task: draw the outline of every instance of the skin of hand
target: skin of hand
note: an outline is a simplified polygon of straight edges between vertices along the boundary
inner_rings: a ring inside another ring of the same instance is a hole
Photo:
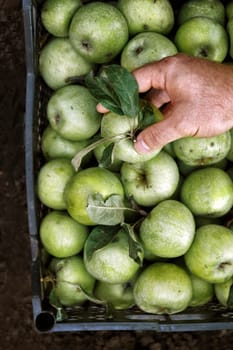
[[[162,111],[164,119],[144,129],[137,137],[135,144],[135,148],[137,152],[142,154],[161,147],[175,140],[186,136],[209,137],[217,135],[225,132],[233,127],[233,65],[229,64],[218,63],[208,60],[179,53],[175,55],[167,57],[159,61],[154,62],[137,69],[133,73],[137,81],[139,88],[139,93],[147,93],[146,98]],[[97,104],[97,110],[102,113],[108,112],[101,104]]]

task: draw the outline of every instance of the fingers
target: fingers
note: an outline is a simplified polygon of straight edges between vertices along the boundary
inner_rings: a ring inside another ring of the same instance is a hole
[[[139,68],[132,72],[136,79],[138,84],[139,90],[140,93],[148,91],[152,88],[153,88],[161,90],[166,90],[166,73],[167,71],[166,66],[166,62],[168,61],[166,58],[156,62],[150,63],[140,68]]]
[[[97,111],[100,113],[106,113],[110,111],[103,106],[102,105],[101,103],[98,103],[96,107]]]
[[[165,104],[169,102],[170,102],[170,98],[166,91],[163,90],[153,89],[147,94],[146,99],[148,100],[158,108],[159,108]]]
[[[165,119],[148,127],[141,132],[138,136],[135,145],[134,145],[137,152],[141,154],[149,153],[150,151],[164,147],[167,144],[177,139],[182,137],[182,136],[178,130],[170,125],[170,121],[169,119]]]

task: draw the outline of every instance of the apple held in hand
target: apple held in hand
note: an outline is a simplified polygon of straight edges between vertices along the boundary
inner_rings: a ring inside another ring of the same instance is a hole
[[[148,63],[159,60],[165,57],[173,55],[177,53],[177,49],[173,42],[170,39],[163,35],[155,32],[147,32],[143,33],[139,33],[129,40],[122,51],[121,56],[121,66],[125,68],[130,72]]]
[[[81,76],[85,75],[90,72],[94,65],[88,62],[74,50],[68,38],[51,38],[45,45],[40,52],[39,61],[39,67],[40,73],[42,77],[45,82],[51,89],[56,90],[64,86],[68,85],[72,83],[72,79]]]
[[[67,210],[71,217],[72,217],[80,223],[87,225],[105,224],[114,225],[124,221],[122,216],[124,211],[123,203],[124,199],[124,192],[122,184],[117,175],[106,169],[97,167],[92,167],[80,171],[74,175],[67,185],[64,192],[64,198]]]
[[[175,200],[164,200],[154,207],[146,218],[141,223],[139,231],[140,239],[145,249],[159,257],[170,258],[178,257],[186,253],[193,241],[195,233],[195,222],[192,214],[188,208],[180,202]]]
[[[134,147],[134,134],[138,127],[138,117],[132,118],[125,115],[119,115],[112,112],[107,112],[103,117],[101,121],[101,125],[100,129],[102,138],[107,138],[114,137],[117,139],[114,143],[113,154],[113,158],[126,162],[134,163],[143,161],[151,159],[159,153],[161,149],[157,149],[153,151],[146,154],[141,154],[137,153]]]
[[[78,85],[70,85],[62,88],[53,93],[48,102],[47,107],[47,116],[51,127],[60,135],[64,138],[73,141],[82,141],[90,138],[99,130],[101,119],[101,115],[96,110],[96,102],[86,87]]]
[[[186,265],[192,273],[210,283],[221,283],[226,281],[233,276],[233,236],[231,230],[221,225],[209,224],[210,225],[205,225],[198,228],[195,235],[194,240],[190,248],[184,256]]]
[[[188,307],[192,297],[192,284],[188,273],[182,268],[174,263],[162,262],[156,262],[146,267],[146,268],[141,272],[134,285],[134,297],[136,305],[142,310],[148,313],[159,314],[174,314],[183,311]]]
[[[228,38],[227,33],[224,27],[210,18],[200,16],[189,19],[179,26],[175,34],[174,41],[178,51],[194,56],[204,58],[221,63],[225,58],[228,52]]]
[[[179,172],[178,167],[174,159],[164,151],[160,151],[160,153],[151,159],[144,162],[130,163],[124,162],[121,168],[121,178],[126,195],[130,198],[133,198],[137,204],[144,206],[153,206],[163,200],[170,198],[175,192],[179,182]]]
[[[114,6],[110,4],[102,2],[94,2],[84,5],[78,9],[72,19],[69,30],[69,38],[72,45],[79,54],[88,62],[101,64],[109,62],[116,56],[118,55],[128,40],[128,28],[126,20],[122,13]]]

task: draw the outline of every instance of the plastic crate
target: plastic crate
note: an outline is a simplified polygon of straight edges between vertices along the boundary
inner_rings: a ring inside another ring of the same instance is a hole
[[[43,214],[43,208],[37,199],[35,191],[35,180],[42,161],[40,146],[40,138],[46,119],[46,103],[51,92],[42,82],[38,73],[38,56],[40,47],[43,43],[44,38],[42,34],[43,30],[39,20],[39,13],[40,1],[26,0],[22,0],[23,8],[25,35],[25,45],[27,69],[26,103],[25,124],[25,144],[26,178],[28,225],[31,248],[31,267],[33,320],[36,331],[43,332],[58,332],[91,331],[109,330],[114,331],[124,330],[141,331],[176,332],[233,329],[233,311],[229,310],[217,303],[212,302],[202,307],[188,308],[183,312],[172,315],[158,315],[145,313],[136,308],[120,311],[115,311],[109,316],[104,307],[88,303],[84,306],[66,308],[66,312],[69,317],[64,321],[56,322],[55,310],[51,307],[45,294],[42,282],[42,261],[38,229],[40,220]]]

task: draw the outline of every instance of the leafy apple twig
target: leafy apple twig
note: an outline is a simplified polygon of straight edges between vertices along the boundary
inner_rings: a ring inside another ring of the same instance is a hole
[[[107,142],[116,142],[121,140],[125,138],[125,135],[120,134],[112,137],[105,138],[101,138],[98,140],[92,143],[86,147],[84,148],[75,155],[71,161],[71,162],[74,167],[77,172],[81,164],[82,159],[90,152],[96,148],[98,146]]]
[[[122,115],[126,115],[133,118],[137,116],[140,111],[139,98],[138,85],[136,80],[133,75],[124,68],[119,65],[115,64],[111,64],[111,65],[103,67],[99,75],[95,77],[93,72],[90,72],[86,77],[85,81],[86,85],[91,93],[104,107],[117,114]]]
[[[154,122],[154,115],[152,107],[146,102],[142,103],[139,99],[139,91],[137,82],[133,75],[124,68],[116,64],[110,64],[112,65],[102,67],[101,72],[95,76],[92,70],[85,78],[85,83],[90,92],[96,100],[109,110],[119,115],[125,115],[137,121],[137,129],[142,129]],[[115,143],[127,138],[133,138],[136,131],[135,123],[132,123],[131,130],[128,135],[124,134],[120,134],[109,138],[102,138],[88,146],[78,153],[72,160],[72,164],[76,171],[79,169],[82,158],[91,151],[101,144],[109,142]],[[107,163],[112,159],[109,153],[109,149],[113,152],[113,148],[111,145],[106,153],[104,153],[103,158],[108,158]],[[105,163],[105,159],[101,160]]]

